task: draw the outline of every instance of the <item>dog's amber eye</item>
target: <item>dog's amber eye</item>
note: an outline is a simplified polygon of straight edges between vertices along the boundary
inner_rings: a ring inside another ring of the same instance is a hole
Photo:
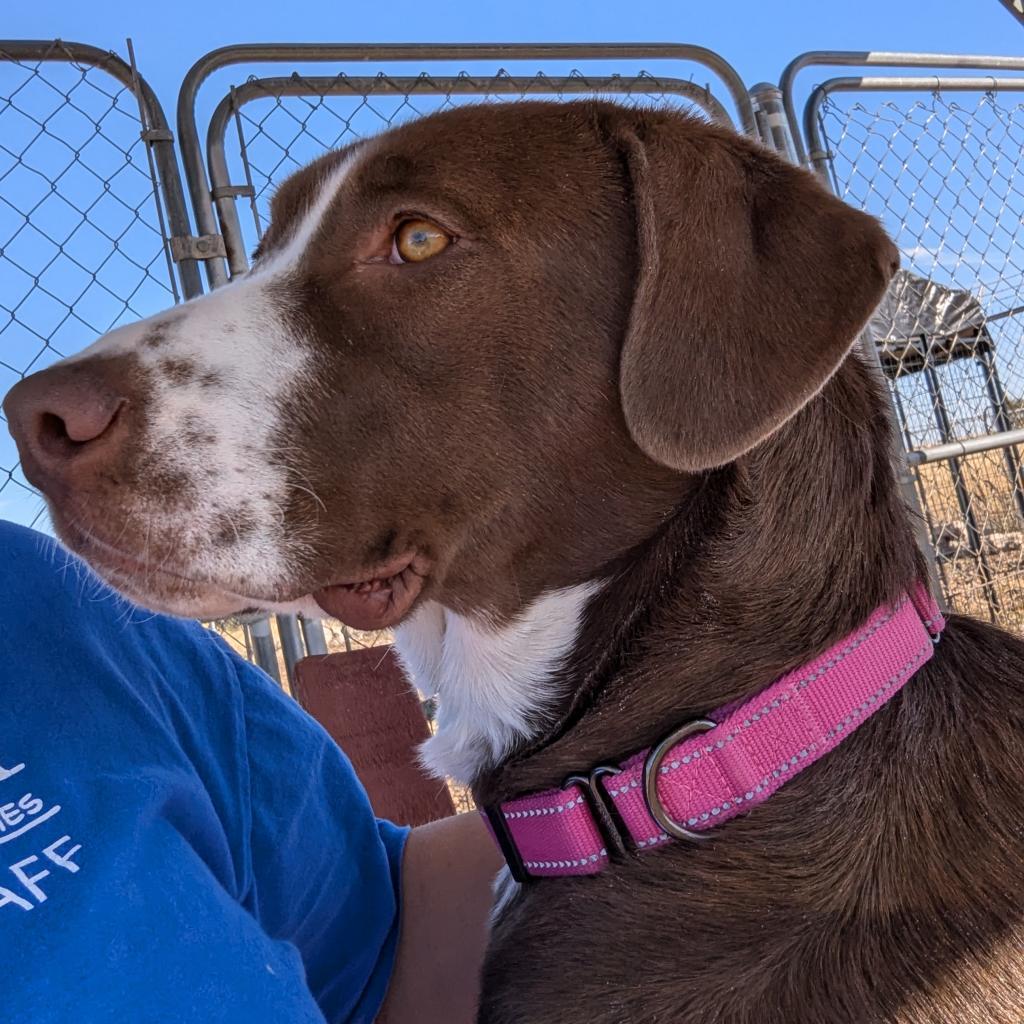
[[[393,254],[402,262],[419,262],[439,254],[451,244],[452,238],[436,225],[428,221],[416,219],[406,221],[399,226],[394,237]]]

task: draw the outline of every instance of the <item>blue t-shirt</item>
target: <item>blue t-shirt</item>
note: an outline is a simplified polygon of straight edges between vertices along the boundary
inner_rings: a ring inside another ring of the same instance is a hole
[[[348,762],[326,733],[266,677],[199,626],[131,609],[46,537],[0,522],[0,964],[0,1020],[8,1024],[166,1024],[372,1022],[384,995],[397,943],[399,863],[407,831],[376,820]]]

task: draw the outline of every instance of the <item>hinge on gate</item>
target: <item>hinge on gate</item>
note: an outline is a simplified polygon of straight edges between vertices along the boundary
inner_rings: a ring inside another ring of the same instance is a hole
[[[223,237],[217,233],[198,236],[173,236],[169,241],[171,257],[174,262],[180,262],[184,260],[203,260],[219,258],[226,258],[226,251]]]
[[[255,198],[255,188],[251,185],[226,185],[215,187],[211,189],[211,195],[212,199],[242,197]]]

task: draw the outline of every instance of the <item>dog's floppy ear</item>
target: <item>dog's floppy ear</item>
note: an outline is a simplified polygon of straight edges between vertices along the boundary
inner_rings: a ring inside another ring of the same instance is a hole
[[[819,391],[844,358],[898,265],[898,253],[876,221],[829,194],[811,175],[730,132],[672,114],[649,111],[623,112],[610,127],[627,165],[635,204],[638,264],[633,306],[621,358],[620,392],[627,425],[638,446],[658,462],[679,470],[700,471],[728,463],[770,435]]]

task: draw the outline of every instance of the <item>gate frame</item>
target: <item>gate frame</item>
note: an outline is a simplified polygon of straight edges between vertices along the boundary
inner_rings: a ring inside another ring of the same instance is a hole
[[[501,74],[481,77],[422,74],[418,76],[306,76],[294,74],[288,77],[253,77],[225,94],[209,119],[206,140],[206,157],[212,200],[221,229],[230,275],[244,273],[249,266],[235,200],[245,194],[255,212],[257,236],[261,233],[255,206],[255,198],[240,125],[239,137],[246,174],[246,185],[232,185],[226,154],[227,125],[247,103],[274,97],[313,97],[385,95],[408,96],[491,95],[504,93],[523,98],[531,86],[549,85],[552,93],[580,95],[601,94],[630,94],[633,88],[651,82],[653,91],[684,97],[702,108],[712,121],[736,128],[732,117],[710,90],[685,79],[637,76],[586,76],[578,73],[564,76]],[[548,95],[548,90],[537,88],[536,95]]]
[[[177,101],[177,132],[182,161],[200,236],[219,236],[212,191],[200,139],[195,109],[199,88],[212,73],[232,65],[261,63],[292,64],[329,63],[339,64],[450,63],[488,61],[674,60],[700,64],[715,74],[725,86],[739,115],[741,131],[760,138],[753,104],[741,77],[731,64],[712,50],[689,44],[659,43],[643,44],[340,44],[299,43],[295,44],[239,44],[216,49],[199,58],[184,77]],[[221,259],[207,259],[206,272],[210,287],[217,287],[230,279]]]
[[[797,116],[795,102],[795,80],[800,71],[812,66],[839,67],[931,68],[957,70],[1024,71],[1024,58],[1011,56],[872,51],[818,50],[797,55],[784,69],[779,81],[783,105],[796,150],[798,162],[813,169],[801,132],[802,122]],[[849,78],[844,81],[857,82],[865,79]]]

